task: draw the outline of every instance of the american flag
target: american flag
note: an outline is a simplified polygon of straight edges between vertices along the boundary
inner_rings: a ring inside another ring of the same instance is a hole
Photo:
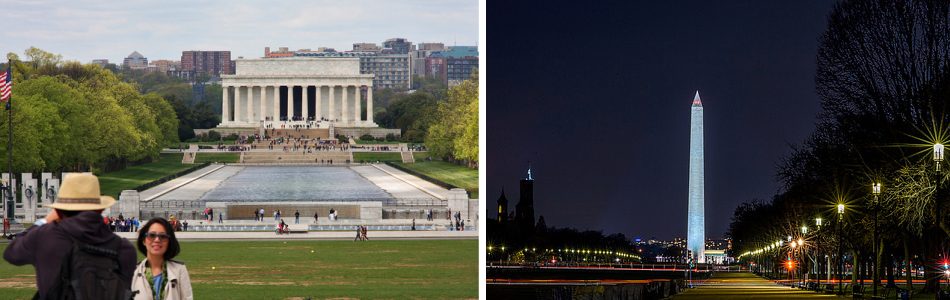
[[[4,102],[8,101],[11,95],[12,84],[12,74],[9,62],[8,67],[6,72],[0,73],[0,102]]]

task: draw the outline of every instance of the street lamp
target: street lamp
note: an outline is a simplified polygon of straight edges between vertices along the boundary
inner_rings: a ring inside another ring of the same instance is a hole
[[[822,218],[820,217],[815,218],[817,230],[816,234],[817,234],[815,245],[816,247],[816,265],[817,263],[816,277],[819,287],[821,287],[822,258],[820,250],[820,236],[821,232],[820,229],[822,225]]]
[[[940,144],[941,143],[936,143],[933,147],[933,159],[935,163],[937,172],[940,172],[940,167],[942,160],[943,162],[944,150],[944,145]]]
[[[839,293],[843,293],[842,281],[843,279],[843,262],[842,243],[841,224],[843,221],[843,214],[845,210],[845,204],[838,204],[837,206],[838,220],[837,224],[838,246],[838,260],[839,264],[838,273],[838,281]]]
[[[805,277],[807,269],[806,270],[807,263],[804,251],[805,251],[803,238],[800,237],[798,240],[799,252],[799,256],[802,262],[800,264],[799,262],[800,268],[799,268],[801,275],[802,285],[804,285]],[[803,229],[805,228],[807,227],[803,227]]]
[[[880,283],[879,278],[880,259],[879,257],[877,229],[878,215],[878,198],[881,193],[882,184],[880,182],[872,183],[872,193],[874,197],[874,201],[872,204],[872,209],[874,213],[874,217],[872,235],[872,246],[875,258],[874,263],[872,289],[872,294],[876,297],[877,287]],[[940,152],[941,160],[942,158],[942,147]],[[935,158],[936,156],[936,149],[935,151]],[[938,168],[939,170],[939,163]]]

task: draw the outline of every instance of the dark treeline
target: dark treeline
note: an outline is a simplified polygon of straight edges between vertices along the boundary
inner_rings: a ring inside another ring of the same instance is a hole
[[[618,233],[605,236],[602,232],[589,230],[583,231],[571,228],[564,228],[548,227],[545,223],[543,215],[533,227],[516,221],[500,222],[495,219],[487,219],[488,245],[493,248],[488,254],[488,261],[505,261],[519,263],[533,263],[554,260],[565,262],[581,262],[585,257],[587,262],[615,262],[619,258],[622,262],[639,261],[639,257],[624,256],[620,254],[635,255],[635,248],[624,234]],[[600,253],[564,253],[563,249],[573,249],[577,251],[600,251]],[[603,251],[614,252],[605,254]]]
[[[950,102],[950,2],[933,0],[904,0],[900,1],[843,1],[838,3],[828,17],[828,27],[821,37],[816,62],[816,90],[822,105],[814,133],[778,165],[778,177],[784,184],[783,190],[770,201],[751,201],[736,208],[728,234],[733,240],[733,256],[755,251],[791,236],[805,238],[808,256],[830,255],[836,267],[840,263],[839,246],[846,264],[854,269],[853,281],[863,278],[892,285],[903,279],[900,272],[914,266],[926,269],[927,290],[934,291],[941,276],[950,240],[950,183],[950,165],[938,171],[933,152],[935,143],[946,143],[950,137],[950,115],[947,109]],[[743,255],[742,261],[776,266],[786,259],[787,248],[773,249],[758,255]],[[872,183],[882,183],[880,195],[872,193]],[[821,230],[817,230],[816,218],[823,219]],[[840,215],[836,209],[840,203],[846,208]],[[811,228],[804,235],[802,226]]]

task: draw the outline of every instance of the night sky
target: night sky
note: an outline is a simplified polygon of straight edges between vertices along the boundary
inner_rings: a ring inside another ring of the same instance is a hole
[[[813,131],[820,105],[814,86],[817,46],[833,1],[806,1],[654,1],[639,3],[612,0],[610,6],[586,1],[488,1],[487,6],[487,189],[482,192],[486,196],[488,217],[496,217],[496,202],[503,187],[513,209],[518,201],[518,180],[524,177],[530,160],[535,180],[535,217],[543,215],[548,226],[598,230],[608,234],[621,232],[629,237],[669,239],[686,236],[690,107],[695,91],[699,89],[704,106],[706,238],[719,238],[725,233],[736,205],[754,199],[768,200],[782,188],[776,176],[776,165]]]

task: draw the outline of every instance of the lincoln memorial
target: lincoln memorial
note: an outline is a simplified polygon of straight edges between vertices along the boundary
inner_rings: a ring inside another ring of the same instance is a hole
[[[372,87],[374,74],[360,74],[360,58],[280,58],[276,59],[237,59],[234,75],[222,75],[222,121],[218,128],[289,128],[294,125],[310,126],[314,128],[375,128],[379,126],[373,121]]]

